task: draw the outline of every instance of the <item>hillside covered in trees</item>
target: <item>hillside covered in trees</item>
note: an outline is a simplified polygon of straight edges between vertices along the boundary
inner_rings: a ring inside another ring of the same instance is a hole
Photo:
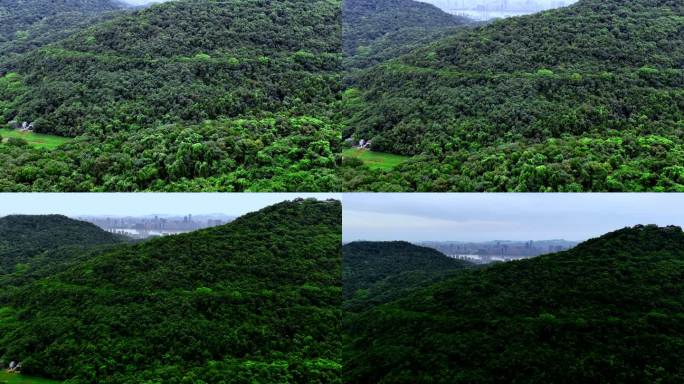
[[[468,19],[448,14],[434,5],[412,0],[344,0],[342,17],[343,27],[343,48],[346,56],[345,65],[346,69],[364,68],[395,57],[408,52],[422,43],[432,42],[457,27],[461,27],[472,22]]]
[[[680,227],[638,226],[619,230],[585,242],[569,251],[462,272],[394,301],[355,315],[346,321],[349,341],[345,346],[345,383],[410,383],[423,382],[451,384],[466,383],[568,383],[589,382],[616,383],[639,382],[680,383],[684,378],[682,343],[684,338],[684,234]]]
[[[410,272],[419,272],[427,274],[441,274],[456,269],[461,269],[467,267],[468,263],[450,258],[436,250],[399,241],[393,242],[373,242],[359,241],[343,245],[343,290],[345,298],[350,298],[361,290],[366,290],[386,279]]]
[[[7,68],[2,68],[16,55],[61,39],[78,30],[94,23],[114,16],[117,12],[126,8],[125,3],[113,0],[64,0],[56,1],[34,0],[0,0],[0,73],[4,73]]]
[[[335,166],[340,130],[331,107],[340,99],[341,11],[340,1],[252,0],[202,1],[180,0],[126,13],[84,29],[50,45],[27,52],[14,61],[10,72],[0,78],[0,118],[6,122],[33,122],[35,132],[77,137],[74,141],[50,152],[22,146],[20,142],[0,146],[0,159],[7,165],[0,174],[0,190],[118,191],[149,190],[304,190],[313,191],[337,189]]]
[[[297,383],[341,383],[341,204],[337,201],[295,200],[274,205],[243,216],[229,224],[186,234],[154,239],[142,243],[119,245],[94,254],[49,277],[21,284],[4,284],[0,290],[0,361],[23,361],[22,373],[77,383],[234,383],[259,382]]]
[[[105,231],[92,224],[67,218],[59,215],[36,216],[12,215],[0,218],[0,275],[14,272],[18,269],[27,268],[30,263],[45,253],[62,247],[73,246],[79,246],[86,247],[101,244],[121,243],[125,238]]]
[[[399,58],[382,63],[354,77],[353,88],[345,92],[345,138],[372,140],[372,150],[414,156],[411,160],[389,171],[370,171],[355,161],[349,161],[343,172],[346,190],[475,191],[675,191],[684,189],[682,125],[684,119],[682,99],[684,56],[684,3],[672,0],[581,0],[574,5],[533,15],[500,20],[484,26],[462,30]]]

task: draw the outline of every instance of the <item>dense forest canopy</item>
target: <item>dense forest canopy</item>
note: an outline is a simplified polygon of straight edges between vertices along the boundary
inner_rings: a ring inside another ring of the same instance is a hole
[[[410,383],[423,382],[451,384],[464,383],[565,383],[590,382],[615,383],[638,382],[678,383],[684,380],[682,345],[684,338],[684,236],[680,227],[637,226],[623,229],[583,243],[569,251],[462,272],[397,300],[351,316],[346,325],[349,342],[345,347],[345,383]]]
[[[23,361],[23,373],[58,379],[70,379],[69,383],[231,383],[260,382],[297,383],[341,383],[341,204],[337,201],[296,200],[277,204],[239,218],[230,224],[181,235],[160,238],[136,244],[118,246],[87,258],[50,277],[22,284],[3,286],[0,290],[0,361]]]
[[[100,133],[180,122],[199,122],[220,117],[235,117],[288,111],[298,114],[324,112],[328,104],[335,100],[339,44],[338,12],[334,1],[319,0],[314,2],[233,0],[228,2],[187,0],[166,3],[125,15],[84,30],[56,44],[31,52],[18,62],[17,71],[23,79],[25,93],[17,95],[16,118],[23,121],[35,121],[37,132],[75,135],[88,131]]]
[[[113,16],[105,10],[118,4],[91,0],[81,6],[100,22],[93,23],[64,11],[84,24],[55,21],[66,29],[50,33],[49,21],[43,20],[22,46],[9,25],[5,34],[11,51],[0,51],[0,122],[16,127],[26,120],[39,132],[78,138],[54,150],[33,148],[21,139],[8,138],[0,143],[0,191],[356,191],[684,191],[684,122],[682,89],[684,85],[684,5],[675,0],[582,0],[568,7],[474,26],[465,19],[452,16],[429,4],[406,0],[319,0],[308,2],[293,0],[179,0]],[[412,157],[398,165],[371,169],[357,158],[342,158],[340,139],[371,141],[371,150]],[[2,8],[20,14],[22,9],[41,10],[40,5],[23,8]],[[54,4],[77,4],[72,0]]]
[[[25,29],[30,27],[35,24],[56,15],[76,12],[85,14],[92,13],[92,14],[110,11],[119,10],[125,7],[124,3],[118,1],[108,0],[55,0],[51,1],[37,0],[0,0],[0,17],[2,21],[0,25],[0,40],[7,41],[17,38],[17,32],[25,32]]]
[[[97,21],[114,16],[116,12],[126,8],[125,4],[117,1],[109,0],[55,0],[51,1],[39,0],[0,0],[0,73],[6,72],[9,61],[16,55],[58,40]]]
[[[342,7],[342,43],[345,55],[350,56],[366,56],[372,51],[380,51],[379,46],[372,46],[379,40],[390,38],[385,40],[386,44],[394,39],[401,40],[389,45],[398,48],[401,42],[408,44],[422,37],[432,37],[431,32],[460,26],[469,22],[465,18],[451,15],[432,5],[414,0],[344,0]]]
[[[370,140],[374,150],[417,156],[391,172],[369,171],[352,160],[343,171],[346,189],[384,190],[537,191],[609,191],[681,190],[684,186],[681,164],[684,159],[682,144],[684,65],[684,3],[672,0],[597,1],[583,0],[574,5],[533,15],[506,19],[476,28],[459,31],[399,58],[378,65],[354,77],[353,87],[345,93],[345,137]]]
[[[0,218],[0,275],[25,269],[28,264],[45,252],[68,246],[91,246],[99,244],[107,244],[123,242],[124,238],[105,231],[92,224],[57,215],[35,216],[12,215]]]
[[[405,272],[416,271],[441,273],[442,272],[467,267],[468,263],[450,258],[436,250],[411,244],[411,243],[398,241],[394,242],[373,242],[359,241],[343,245],[344,296],[349,298],[360,290],[366,289],[386,278]]]
[[[75,141],[51,151],[30,148],[17,139],[0,146],[0,160],[6,165],[0,173],[0,189],[16,191],[137,191],[141,190],[182,191],[329,191],[339,189],[336,172],[340,134],[336,108],[340,97],[341,9],[339,0],[243,0],[209,1],[181,0],[157,5],[125,14],[81,30],[62,40],[19,56],[14,62],[13,71],[0,78],[0,121],[17,123],[32,122],[36,132],[79,137]]]

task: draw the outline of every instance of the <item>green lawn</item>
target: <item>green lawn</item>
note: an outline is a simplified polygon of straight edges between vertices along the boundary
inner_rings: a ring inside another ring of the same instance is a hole
[[[0,384],[60,384],[61,382],[45,379],[27,376],[18,374],[14,374],[6,373],[4,370],[0,370]]]
[[[71,138],[27,132],[22,132],[18,130],[8,129],[0,129],[0,136],[2,136],[4,142],[8,138],[12,137],[25,139],[31,146],[38,148],[43,148],[52,149],[71,140]]]
[[[358,158],[364,162],[370,169],[381,169],[386,170],[391,169],[410,158],[409,157],[392,154],[377,152],[375,152],[368,150],[353,148],[343,150],[343,157],[353,157]]]

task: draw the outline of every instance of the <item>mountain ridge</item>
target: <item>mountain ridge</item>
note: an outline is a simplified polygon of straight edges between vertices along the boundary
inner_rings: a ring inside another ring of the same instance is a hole
[[[497,21],[483,26],[459,31],[398,58],[381,64],[355,77],[346,105],[344,138],[372,140],[372,150],[416,157],[387,172],[354,172],[354,167],[345,168],[346,190],[467,191],[674,191],[682,190],[682,181],[677,172],[682,153],[679,129],[684,113],[680,107],[684,43],[681,32],[684,9],[681,3],[669,0],[603,1],[584,0],[565,8]],[[660,152],[661,145],[668,148],[670,156]]]
[[[684,377],[684,372],[678,362],[683,355],[677,347],[682,341],[684,296],[684,234],[680,227],[660,227],[652,225],[624,228],[587,241],[568,251],[459,273],[390,303],[383,304],[353,316],[345,326],[349,333],[350,346],[345,350],[346,383],[372,382],[405,383],[420,380],[438,383],[501,383],[522,380],[529,383],[567,383],[597,380],[608,383],[659,380],[673,384]]]
[[[31,264],[32,260],[47,251],[62,247],[74,246],[83,247],[98,245],[119,243],[125,241],[122,236],[109,233],[89,223],[72,219],[62,215],[11,215],[0,218],[0,272],[11,273],[19,266],[24,268]]]
[[[23,361],[23,373],[80,383],[120,383],[161,381],[172,383],[191,381],[239,383],[257,380],[300,383],[319,382],[340,383],[339,331],[341,295],[340,258],[341,204],[337,201],[297,200],[272,205],[225,225],[118,247],[93,255],[49,277],[8,287],[0,292],[0,360]]]

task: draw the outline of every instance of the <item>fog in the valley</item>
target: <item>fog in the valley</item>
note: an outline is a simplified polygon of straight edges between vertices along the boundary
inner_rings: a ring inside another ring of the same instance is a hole
[[[576,2],[578,0],[420,0],[423,2],[434,4],[449,13],[465,16],[481,21],[496,18],[500,18],[523,15],[537,12],[548,9],[557,8],[569,5]]]
[[[47,193],[18,193],[0,195],[0,217],[13,214],[31,215],[52,214],[59,214],[71,217],[94,216],[116,216],[114,217],[157,215],[161,217],[177,215],[181,216],[191,213],[197,216],[221,213],[233,216],[240,216],[286,200],[293,200],[298,198],[341,199],[341,194],[313,193],[207,193],[203,194],[183,193],[97,193],[89,194],[59,193],[55,194]]]

